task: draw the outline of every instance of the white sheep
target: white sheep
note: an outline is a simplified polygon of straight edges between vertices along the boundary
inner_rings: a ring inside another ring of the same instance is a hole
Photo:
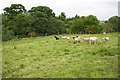
[[[75,36],[79,39],[81,39],[81,36]]]
[[[90,44],[93,43],[95,43],[95,45],[98,39],[97,37],[90,37],[89,40]]]
[[[89,42],[90,38],[82,38],[85,42]]]
[[[106,34],[106,32],[103,32],[103,34]]]
[[[105,41],[109,41],[109,37],[105,37],[103,38]]]
[[[62,39],[70,40],[70,37],[69,37],[63,36],[65,37],[59,37]]]
[[[66,36],[62,36],[64,37],[59,37],[62,39],[66,39]]]
[[[70,40],[70,37],[66,37],[67,40]]]
[[[79,42],[80,42],[80,38],[82,37],[78,36],[75,36],[77,37],[73,37],[74,41],[74,43]]]

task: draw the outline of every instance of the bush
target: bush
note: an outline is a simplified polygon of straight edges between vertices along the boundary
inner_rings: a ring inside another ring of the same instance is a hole
[[[28,35],[30,37],[36,37],[36,35],[37,37],[36,32],[32,31],[34,32],[29,32]]]

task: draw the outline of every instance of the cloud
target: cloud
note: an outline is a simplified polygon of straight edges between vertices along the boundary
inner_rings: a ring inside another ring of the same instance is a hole
[[[47,6],[51,8],[55,13],[57,16],[60,15],[61,12],[66,12],[64,13],[68,16],[66,17],[72,17],[76,15],[77,13],[80,16],[86,16],[90,14],[92,14],[96,16],[101,20],[106,20],[112,16],[118,15],[118,0],[1,0],[2,3],[0,3],[1,7],[0,5],[0,11],[2,11],[2,9],[8,6],[8,7],[12,4],[20,4],[24,5],[27,10],[29,10],[33,7],[40,6]]]

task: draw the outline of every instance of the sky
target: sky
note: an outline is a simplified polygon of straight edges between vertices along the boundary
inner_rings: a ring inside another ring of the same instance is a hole
[[[76,14],[80,16],[83,16],[94,15],[100,20],[107,20],[111,17],[113,16],[117,16],[118,14],[118,4],[119,0],[0,0],[0,12],[3,13],[3,9],[6,7],[10,7],[12,3],[13,4],[23,4],[21,5],[25,6],[26,9],[29,10],[33,7],[42,6],[46,6],[52,9],[53,11],[56,15],[56,16],[60,15],[61,12],[64,12],[68,18],[70,17],[74,17]]]

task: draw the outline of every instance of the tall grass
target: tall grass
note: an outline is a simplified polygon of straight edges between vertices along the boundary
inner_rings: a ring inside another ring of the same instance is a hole
[[[118,34],[116,33],[112,33],[108,34],[70,34],[64,36],[71,36],[70,37],[78,35],[84,37],[90,37],[95,36],[99,38],[99,40],[97,44],[91,44],[84,42],[74,44],[72,39],[70,40],[56,40],[54,39],[54,35],[52,36],[41,37],[31,38],[27,38],[19,40],[13,40],[5,42],[3,42],[3,52],[2,50],[3,56],[3,78],[7,77],[8,78],[55,78],[114,78],[118,77],[118,66],[117,68],[118,64],[118,46],[117,48],[118,40]],[[110,37],[110,41],[106,42],[105,43],[103,39],[102,38],[106,36]],[[65,35],[56,35],[59,36],[63,36]]]

